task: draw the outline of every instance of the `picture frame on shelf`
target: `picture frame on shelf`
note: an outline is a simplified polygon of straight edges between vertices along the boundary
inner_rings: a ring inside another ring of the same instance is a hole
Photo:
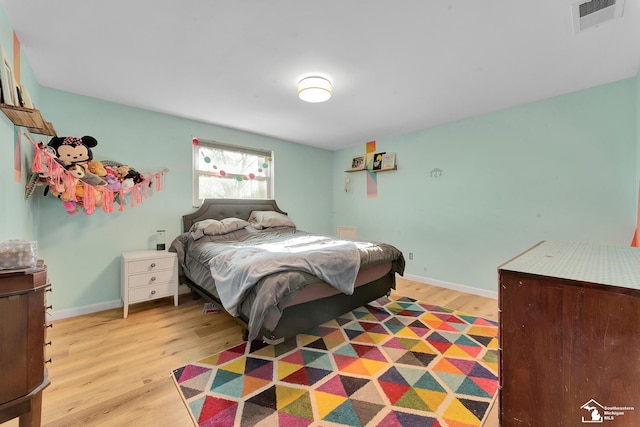
[[[396,167],[396,158],[395,153],[384,153],[382,157],[382,163],[381,168],[382,170],[395,169]]]
[[[14,106],[19,105],[18,102],[15,80],[11,64],[2,46],[0,44],[0,81],[2,92],[2,100],[4,104],[12,105]]]
[[[372,170],[376,171],[382,169],[382,162],[383,156],[387,153],[385,152],[379,152],[374,154],[373,161]]]
[[[352,156],[352,158],[350,170],[363,170],[365,167],[365,156],[363,155]]]

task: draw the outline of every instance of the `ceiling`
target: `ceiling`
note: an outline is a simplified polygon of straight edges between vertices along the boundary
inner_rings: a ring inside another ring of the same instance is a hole
[[[570,0],[401,0],[322,0],[246,0],[242,1],[196,0],[167,1],[149,0],[0,0],[18,37],[28,61],[40,85],[105,100],[332,150],[430,127],[634,76],[640,64],[640,1],[626,0],[622,17],[574,35]],[[297,98],[297,80],[312,73],[329,77],[334,83],[334,96],[326,103],[308,104]]]

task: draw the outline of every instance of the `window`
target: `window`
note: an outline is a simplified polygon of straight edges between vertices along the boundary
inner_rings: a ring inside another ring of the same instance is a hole
[[[273,155],[272,151],[236,146],[199,139],[193,150],[193,169],[194,173],[193,186],[193,198],[194,206],[200,206],[205,198],[269,199],[273,198]]]

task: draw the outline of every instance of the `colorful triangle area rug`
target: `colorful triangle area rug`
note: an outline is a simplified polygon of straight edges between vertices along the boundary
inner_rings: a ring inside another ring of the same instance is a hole
[[[283,427],[330,426],[470,427],[481,425],[497,391],[498,349],[496,322],[404,297],[392,296],[371,303],[277,345],[270,345],[258,342],[244,343],[173,371],[173,378],[197,426],[279,426]]]

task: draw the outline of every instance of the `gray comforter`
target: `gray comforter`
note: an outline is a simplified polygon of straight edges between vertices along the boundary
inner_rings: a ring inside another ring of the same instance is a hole
[[[225,309],[235,317],[238,313],[238,307],[247,293],[262,279],[273,274],[291,270],[309,273],[326,282],[347,295],[352,295],[360,262],[358,250],[353,242],[345,240],[339,240],[304,233],[261,233],[265,235],[260,241],[250,240],[208,246],[212,255],[209,264],[212,276],[215,281],[218,294]]]
[[[172,242],[170,250],[178,253],[181,276],[185,276],[219,298],[228,312],[233,315],[243,314],[248,320],[249,340],[256,339],[262,327],[273,331],[281,316],[283,308],[294,296],[296,291],[312,283],[324,281],[347,294],[351,294],[356,276],[360,268],[392,260],[394,272],[404,273],[404,258],[399,250],[389,244],[342,240],[312,234],[291,228],[275,228],[259,231],[249,227],[221,236],[207,236],[194,240],[188,232],[179,236]]]

